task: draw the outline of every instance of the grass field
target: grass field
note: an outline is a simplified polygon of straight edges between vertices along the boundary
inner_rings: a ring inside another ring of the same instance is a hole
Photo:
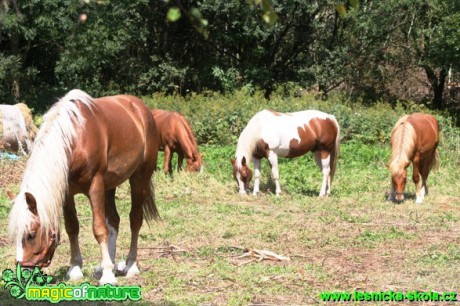
[[[400,205],[386,202],[384,195],[390,188],[389,174],[385,166],[390,152],[388,147],[350,142],[342,144],[338,168],[332,187],[332,195],[328,198],[317,198],[322,178],[310,155],[301,158],[282,161],[280,166],[281,184],[284,193],[279,197],[274,196],[268,163],[263,161],[261,189],[262,194],[256,197],[239,195],[231,174],[230,158],[234,153],[234,147],[202,147],[205,157],[205,172],[200,175],[176,173],[172,179],[159,172],[154,176],[157,204],[163,221],[142,227],[140,239],[139,264],[141,275],[133,279],[118,278],[119,285],[141,284],[143,300],[135,305],[161,304],[166,305],[301,305],[321,304],[320,291],[331,291],[460,291],[460,257],[460,150],[458,140],[454,140],[447,150],[440,144],[441,167],[429,177],[430,194],[421,206],[414,203],[414,185],[409,182],[407,190],[409,200]],[[0,251],[3,268],[14,267],[15,247],[8,241],[6,228],[9,205],[5,190],[18,191],[23,162],[1,161]],[[98,247],[91,230],[91,216],[87,199],[81,196],[77,198],[81,227],[81,245],[84,262],[85,281],[97,284],[92,274],[100,259]],[[117,192],[118,207],[121,215],[121,227],[117,249],[117,261],[126,255],[129,244],[129,188],[124,184]],[[65,233],[47,272],[63,282],[69,260],[68,239]],[[253,256],[241,256],[246,249],[268,250],[277,254],[291,257],[289,261],[261,260]],[[8,292],[0,290],[0,304],[19,304],[10,298]]]

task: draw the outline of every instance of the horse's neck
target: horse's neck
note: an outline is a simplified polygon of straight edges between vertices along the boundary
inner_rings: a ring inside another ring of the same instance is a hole
[[[180,118],[180,124],[182,128],[182,132],[180,134],[179,132],[179,137],[178,139],[183,152],[186,156],[188,158],[193,159],[197,159],[199,155],[197,144],[195,140],[194,136],[189,125],[186,120],[182,117],[178,117]]]
[[[254,147],[253,145],[249,145],[246,143],[242,144],[239,142],[237,146],[236,153],[236,157],[238,164],[238,166],[241,166],[242,160],[244,156],[246,159],[246,163],[248,164],[252,161],[252,157],[254,152]]]
[[[412,125],[408,127],[409,123],[405,122],[399,126],[399,130],[395,131],[396,135],[394,137],[391,142],[392,150],[390,161],[391,168],[395,171],[400,171],[399,168],[405,168],[407,164],[411,161],[416,149],[413,139],[409,139],[408,134],[407,129],[412,129],[412,132],[409,136],[411,137],[415,137]]]
[[[185,130],[180,133],[179,134],[178,140],[181,148],[186,157],[186,158],[191,159],[196,158],[198,154],[198,150],[192,138],[193,136],[189,134],[185,128],[184,126]]]

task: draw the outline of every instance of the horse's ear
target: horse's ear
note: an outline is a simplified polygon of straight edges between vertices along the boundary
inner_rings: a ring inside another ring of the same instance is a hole
[[[10,191],[5,192],[7,193],[7,195],[12,202],[15,198],[14,194]]]
[[[233,166],[235,163],[235,159],[231,158],[230,157],[230,161]]]
[[[387,162],[385,165],[388,169],[390,166]]]
[[[246,159],[243,155],[242,162],[242,166],[246,166]]]
[[[35,198],[33,195],[27,192],[25,194],[26,202],[28,205],[29,210],[34,214],[37,215],[36,199]]]

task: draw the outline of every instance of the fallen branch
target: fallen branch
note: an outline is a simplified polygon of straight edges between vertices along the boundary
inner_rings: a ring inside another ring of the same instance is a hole
[[[289,261],[291,257],[280,255],[268,250],[260,250],[248,248],[244,248],[244,253],[240,255],[236,255],[232,256],[236,259],[240,259],[250,257],[254,258],[250,260],[243,263],[244,264],[249,263],[255,260],[259,262],[263,260],[282,261]]]
[[[154,250],[159,253],[176,253],[187,252],[187,251],[176,246],[172,245],[166,245],[168,246],[150,247],[140,247],[137,249],[141,249]]]

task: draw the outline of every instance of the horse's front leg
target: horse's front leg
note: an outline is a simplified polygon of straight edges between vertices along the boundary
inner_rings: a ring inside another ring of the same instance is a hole
[[[272,151],[270,151],[268,155],[268,159],[270,163],[272,169],[272,173],[273,179],[275,183],[276,187],[276,195],[280,195],[281,193],[281,189],[279,181],[279,173],[278,162],[278,158],[277,154]]]
[[[80,250],[78,238],[79,232],[79,223],[76,212],[74,199],[73,196],[68,195],[66,198],[65,204],[63,208],[65,227],[67,233],[69,238],[70,246],[70,268],[67,273],[67,277],[71,280],[77,280],[82,278],[83,274],[81,270],[83,264],[81,255]]]
[[[254,184],[253,195],[257,195],[259,192],[260,179],[260,175],[261,159],[257,158],[253,158],[254,170],[254,175],[255,179]]]
[[[120,218],[116,208],[115,201],[115,197],[116,187],[114,189],[107,191],[105,197],[105,207],[106,223],[108,227],[108,244],[110,257],[113,263],[115,263],[116,247],[116,242],[119,230]]]
[[[184,152],[182,150],[178,150],[177,152],[178,156],[178,163],[177,168],[178,166],[178,172],[183,170],[183,164],[184,156]]]
[[[165,176],[169,171],[170,175],[172,175],[172,171],[171,164],[172,154],[169,146],[165,144],[164,149],[164,172]]]
[[[102,175],[97,174],[93,179],[88,195],[91,205],[93,216],[93,233],[100,247],[101,257],[101,264],[100,266],[102,273],[99,283],[102,285],[108,283],[113,285],[116,284],[116,279],[113,272],[114,264],[111,259],[109,249],[108,239],[109,235],[108,227],[105,220],[105,190]]]

